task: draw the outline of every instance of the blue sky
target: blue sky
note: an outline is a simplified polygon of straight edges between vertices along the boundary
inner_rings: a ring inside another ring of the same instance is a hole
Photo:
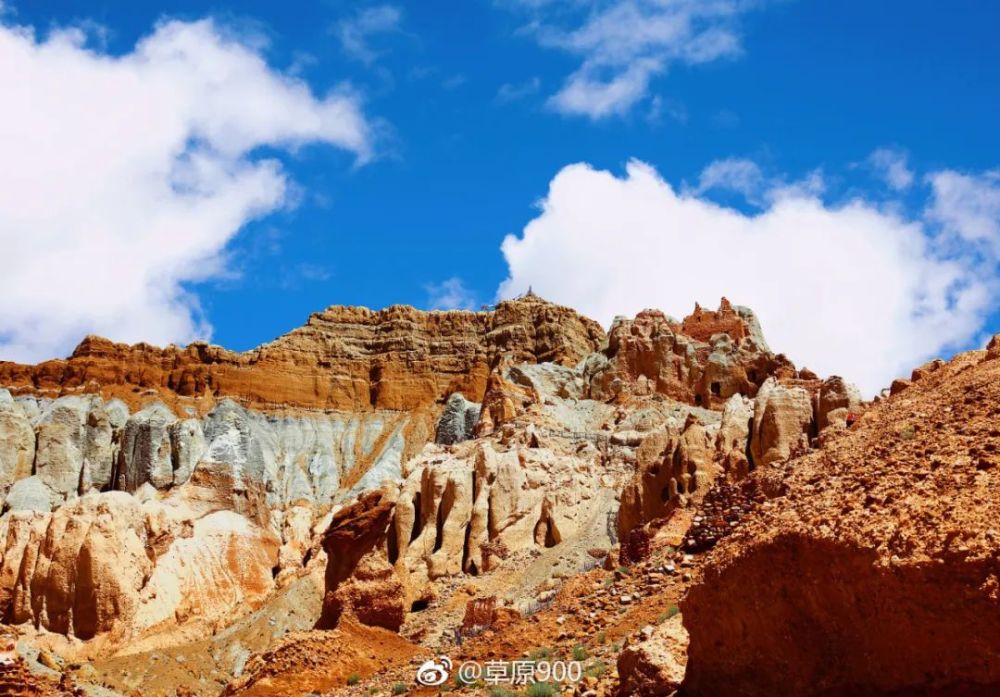
[[[720,0],[717,16],[679,11],[696,26],[694,37],[654,39],[644,46],[626,30],[588,43],[602,14],[612,23],[629,6],[652,18],[663,14],[656,2],[519,0],[399,3],[307,2],[110,2],[73,3],[35,0],[4,3],[7,26],[33,27],[39,45],[54,28],[82,27],[81,49],[112,60],[126,56],[168,18],[188,23],[211,17],[216,33],[250,48],[272,72],[300,81],[318,98],[331,92],[349,96],[367,123],[366,148],[325,137],[304,138],[292,148],[260,138],[239,155],[239,162],[278,158],[289,187],[281,202],[240,220],[234,233],[219,236],[218,252],[185,259],[206,269],[172,279],[199,330],[224,346],[243,350],[276,337],[328,304],[477,306],[529,283],[608,322],[608,315],[654,305],[679,314],[698,301],[713,305],[727,288],[726,278],[690,289],[652,284],[605,295],[620,311],[594,299],[597,287],[568,291],[581,276],[604,274],[617,289],[628,284],[628,269],[588,267],[589,252],[562,254],[557,245],[518,270],[499,248],[506,235],[520,236],[533,219],[542,233],[563,219],[538,208],[563,167],[586,162],[592,173],[610,172],[597,187],[630,181],[626,164],[638,159],[672,189],[751,218],[766,215],[789,188],[835,212],[853,199],[893,221],[923,225],[919,234],[946,249],[926,252],[945,264],[961,256],[974,272],[978,300],[942,293],[939,315],[962,315],[953,307],[977,305],[946,330],[939,319],[914,330],[925,342],[899,359],[907,362],[973,345],[1000,327],[994,308],[995,257],[981,246],[996,226],[1000,65],[995,46],[1000,7],[984,2],[852,2]],[[605,113],[575,111],[554,98],[576,74],[606,82],[634,70],[641,72],[636,94]],[[0,347],[6,337],[11,357],[35,357],[65,348],[63,333],[32,348],[20,335],[45,323],[44,315],[5,319],[0,311]],[[957,213],[927,214],[943,197],[929,178],[944,172],[966,177],[970,193],[951,202],[960,208],[972,201],[979,228],[962,227]],[[649,256],[649,244],[630,237],[629,212],[616,225],[591,233],[611,257]],[[701,266],[710,277],[715,263],[701,248],[686,249],[682,239],[653,258],[667,277],[678,267]],[[833,356],[803,344],[807,362],[849,373],[855,366],[842,347]],[[791,305],[784,314],[780,305],[763,318],[768,336],[772,325],[802,326]],[[741,162],[715,184],[703,177],[712,162]],[[693,58],[699,31],[712,32],[710,53]],[[572,248],[576,237],[572,230],[544,233]],[[907,364],[880,366],[869,388]],[[907,311],[895,308],[869,318],[873,326]],[[844,286],[868,285],[869,279],[841,272]],[[975,246],[955,251],[942,230]],[[897,347],[876,341],[867,349],[874,357]],[[98,318],[92,330],[113,333],[116,323]],[[850,318],[854,290],[835,310]],[[841,294],[833,278],[813,292]],[[830,317],[841,333],[853,331],[840,315]],[[893,162],[906,185],[884,176]],[[170,247],[169,231],[150,243]],[[882,298],[878,284],[871,289],[872,304]],[[91,327],[69,323],[66,334]],[[886,307],[910,296],[887,296]],[[745,274],[774,275],[750,266]],[[135,341],[131,327],[120,338]]]

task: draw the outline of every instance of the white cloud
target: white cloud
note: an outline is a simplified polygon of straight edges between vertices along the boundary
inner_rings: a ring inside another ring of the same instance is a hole
[[[888,148],[881,148],[874,151],[868,158],[869,165],[874,169],[890,188],[897,191],[902,191],[910,187],[914,180],[914,175],[908,165],[908,158],[905,152]]]
[[[933,195],[927,214],[932,219],[942,224],[950,235],[957,238],[951,245],[964,243],[985,248],[982,253],[994,257],[1000,256],[1000,170],[989,171],[977,176],[947,170],[931,174],[928,179],[932,187]]]
[[[353,95],[340,92],[317,98],[305,83],[271,69],[258,51],[206,21],[161,23],[127,55],[111,56],[84,46],[79,31],[58,31],[40,40],[29,27],[0,26],[0,82],[3,86],[3,107],[0,111],[0,248],[5,256],[0,282],[0,358],[30,361],[65,355],[86,332],[124,341],[185,342],[211,333],[194,297],[182,285],[225,272],[225,246],[247,222],[291,203],[293,189],[279,161],[254,153],[261,146],[290,150],[310,143],[327,143],[367,159],[371,148],[370,127]]]
[[[728,158],[721,160],[714,161],[701,172],[696,193],[701,194],[714,189],[722,189],[731,190],[739,193],[749,200],[755,199],[760,193],[766,184],[766,180],[760,167],[752,160],[737,158]]]
[[[771,346],[821,374],[842,374],[871,394],[926,359],[978,339],[1000,294],[996,278],[997,254],[983,258],[983,239],[997,240],[995,201],[1000,185],[994,175],[976,179],[945,172],[933,179],[939,190],[927,217],[910,221],[861,199],[828,206],[807,185],[782,186],[765,197],[771,203],[758,215],[747,215],[700,198],[696,193],[679,193],[649,166],[633,161],[622,178],[581,163],[563,168],[552,181],[539,215],[526,226],[521,236],[507,236],[501,247],[510,270],[497,295],[509,298],[530,285],[542,296],[574,307],[606,324],[617,314],[633,315],[644,307],[657,307],[677,317],[689,313],[695,301],[714,308],[722,295],[756,310]],[[936,218],[967,232],[956,235],[960,242],[973,236],[980,245],[940,245],[944,233]],[[979,213],[969,218],[953,215],[956,206],[967,212],[969,196],[977,203]]]
[[[426,285],[425,289],[428,295],[428,305],[430,309],[441,310],[461,309],[468,310],[474,309],[477,303],[474,293],[465,287],[463,280],[458,277],[452,277],[440,283]]]
[[[398,7],[390,5],[380,5],[362,9],[353,16],[336,23],[335,32],[345,53],[351,57],[366,64],[371,64],[377,59],[378,53],[370,46],[371,37],[379,34],[394,33],[400,30],[402,14]]]
[[[736,26],[739,16],[760,3],[754,0],[612,0],[565,3],[523,0],[517,4],[532,15],[532,20],[525,31],[535,36],[542,46],[558,49],[579,57],[582,63],[567,79],[563,87],[549,99],[548,105],[559,112],[598,119],[627,113],[649,93],[650,81],[667,70],[672,63],[699,64],[739,55],[742,49]]]

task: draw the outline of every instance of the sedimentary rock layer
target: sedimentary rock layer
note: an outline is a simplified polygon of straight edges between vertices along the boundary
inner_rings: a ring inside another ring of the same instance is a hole
[[[77,392],[97,392],[123,400],[133,408],[145,404],[151,394],[172,406],[179,398],[190,398],[191,403],[228,397],[248,407],[267,408],[297,407],[348,410],[388,409],[408,411],[460,391],[473,400],[481,398],[491,363],[502,354],[517,362],[552,362],[571,366],[600,347],[605,334],[596,322],[534,296],[501,303],[488,312],[422,312],[408,306],[394,306],[376,312],[362,307],[331,307],[310,317],[307,323],[272,342],[241,354],[197,341],[185,348],[119,344],[97,337],[87,337],[68,359],[48,361],[34,366],[0,362],[0,384],[16,394],[31,393],[57,396]]]

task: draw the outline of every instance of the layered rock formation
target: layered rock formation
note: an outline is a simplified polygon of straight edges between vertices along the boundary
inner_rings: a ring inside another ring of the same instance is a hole
[[[733,394],[753,396],[769,376],[793,378],[798,376],[793,364],[782,355],[772,354],[762,336],[758,321],[747,308],[735,308],[724,298],[717,312],[707,311],[697,306],[693,315],[678,323],[657,310],[644,310],[633,320],[617,318],[609,333],[606,352],[589,358],[585,370],[585,379],[591,396],[596,399],[610,399],[622,394],[639,395],[657,393],[691,405],[720,409]]]
[[[4,428],[0,465],[0,502],[8,489],[6,510],[51,510],[51,506],[79,495],[113,489],[134,493],[174,495],[205,511],[225,508],[244,513],[265,526],[274,511],[299,503],[321,508],[330,505],[339,493],[400,474],[400,462],[431,438],[431,414],[390,412],[339,413],[307,412],[268,416],[224,399],[202,418],[180,418],[159,401],[132,415],[121,400],[104,401],[96,395],[65,397],[54,400],[24,396],[13,400],[6,391],[0,389],[0,428]]]
[[[970,352],[946,364],[929,365],[906,390],[874,406],[845,435],[825,444],[822,450],[750,475],[780,478],[780,486],[761,487],[777,497],[762,502],[713,553],[701,579],[681,606],[691,637],[685,692],[692,695],[967,694],[991,694],[1000,688],[1000,534],[995,523],[1000,519],[1000,438],[994,406],[1000,398],[1000,361],[984,352]]]
[[[201,343],[163,349],[144,344],[129,346],[90,336],[83,341],[69,358],[30,366],[0,362],[0,384],[19,394],[55,396],[79,392],[99,392],[106,397],[119,397],[134,408],[145,404],[151,393],[167,404],[199,407],[204,399],[211,401],[227,397],[247,407],[262,409],[295,407],[358,411],[375,409],[410,410],[433,403],[456,391],[476,400],[482,396],[490,366],[499,355],[507,355],[515,362],[551,362],[571,366],[600,347],[605,334],[597,323],[532,295],[499,304],[490,312],[422,312],[407,306],[394,306],[376,312],[362,307],[331,307],[310,317],[306,325],[244,354]]]
[[[0,390],[0,607],[3,619],[47,636],[66,635],[73,656],[113,653],[124,647],[202,638],[221,629],[325,565],[324,610],[308,619],[342,634],[374,628],[441,637],[442,627],[413,628],[428,607],[467,605],[456,589],[478,579],[491,584],[492,615],[509,619],[550,600],[558,579],[619,557],[629,563],[650,556],[656,531],[669,529],[677,547],[702,504],[726,525],[732,504],[717,492],[836,436],[864,410],[854,390],[837,377],[824,382],[770,351],[751,312],[723,301],[717,312],[701,309],[679,322],[651,310],[615,323],[609,335],[571,311],[529,296],[481,313],[331,308],[277,341],[241,355],[201,344],[181,348],[125,347],[90,338],[68,359],[31,367],[0,363],[0,379],[16,396]],[[654,651],[632,647],[638,685],[657,680]],[[699,551],[722,537],[714,529],[699,538]]]

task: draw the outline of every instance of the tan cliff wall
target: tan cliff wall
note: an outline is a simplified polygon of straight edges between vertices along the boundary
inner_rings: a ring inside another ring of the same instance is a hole
[[[553,362],[571,366],[600,347],[605,337],[601,326],[569,309],[532,297],[502,302],[489,312],[423,312],[404,305],[376,311],[361,307],[335,306],[311,316],[306,324],[269,343],[241,354],[197,341],[185,348],[119,344],[97,337],[87,337],[69,358],[30,365],[0,362],[0,384],[15,394],[39,394],[47,396],[99,392],[107,398],[118,397],[134,408],[156,397],[172,406],[181,402],[203,411],[225,396],[251,408],[313,408],[357,411],[374,409],[411,410],[443,399],[454,391],[475,399],[481,398],[492,361],[505,354],[515,362]]]

